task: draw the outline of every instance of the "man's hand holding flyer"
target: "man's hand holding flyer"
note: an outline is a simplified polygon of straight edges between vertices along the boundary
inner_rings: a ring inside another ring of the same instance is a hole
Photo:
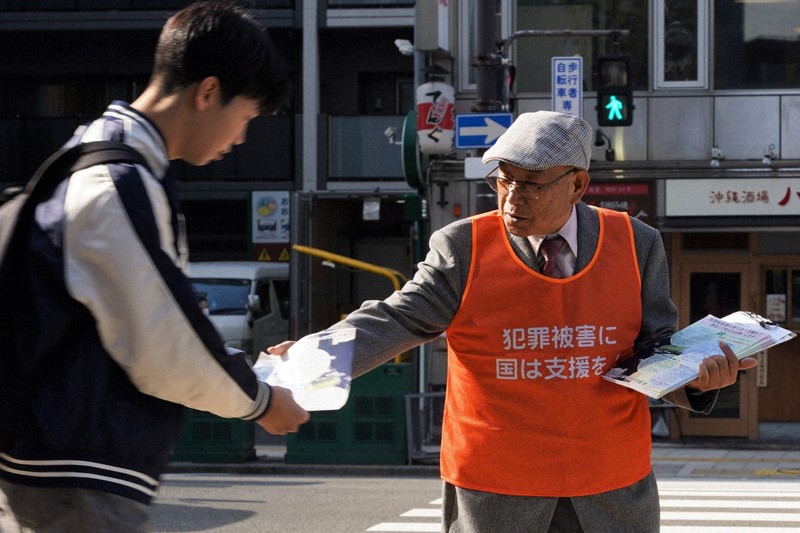
[[[749,356],[795,337],[794,333],[752,313],[740,311],[719,319],[710,315],[673,334],[669,344],[663,345],[647,353],[635,354],[619,363],[604,374],[603,379],[631,388],[656,399],[691,382],[698,376],[698,368],[704,358],[719,352],[719,342],[727,343],[739,359]]]

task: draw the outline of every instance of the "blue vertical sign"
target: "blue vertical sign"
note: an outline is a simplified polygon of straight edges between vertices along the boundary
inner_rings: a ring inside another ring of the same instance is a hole
[[[583,84],[583,59],[579,56],[572,56],[568,57],[552,57],[552,111],[574,115],[582,118]]]

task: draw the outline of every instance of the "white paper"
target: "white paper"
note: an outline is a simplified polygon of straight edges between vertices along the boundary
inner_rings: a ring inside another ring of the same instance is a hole
[[[353,345],[356,334],[356,328],[346,328],[312,334],[302,338],[289,348],[284,357],[276,356],[261,352],[253,368],[259,380],[266,382],[270,385],[289,389],[298,405],[309,411],[337,410],[345,405],[349,396],[350,386],[352,379],[352,367]]]

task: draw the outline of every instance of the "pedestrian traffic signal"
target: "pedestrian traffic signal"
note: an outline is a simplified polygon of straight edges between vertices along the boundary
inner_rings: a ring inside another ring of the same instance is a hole
[[[631,126],[633,119],[633,109],[634,111],[631,77],[631,58],[627,55],[609,55],[607,56],[599,56],[597,60],[596,77],[597,105],[596,103],[597,121],[599,126]]]
[[[627,126],[632,124],[632,107],[630,95],[627,93],[603,93],[598,95],[598,126]]]

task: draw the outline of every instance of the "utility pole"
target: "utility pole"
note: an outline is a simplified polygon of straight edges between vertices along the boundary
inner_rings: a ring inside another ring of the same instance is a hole
[[[503,73],[504,69],[501,58],[497,49],[498,36],[496,34],[500,9],[500,0],[476,0],[477,27],[476,36],[477,54],[473,60],[473,65],[476,69],[477,98],[474,102],[471,109],[475,112],[493,112],[500,111],[503,106]]]

